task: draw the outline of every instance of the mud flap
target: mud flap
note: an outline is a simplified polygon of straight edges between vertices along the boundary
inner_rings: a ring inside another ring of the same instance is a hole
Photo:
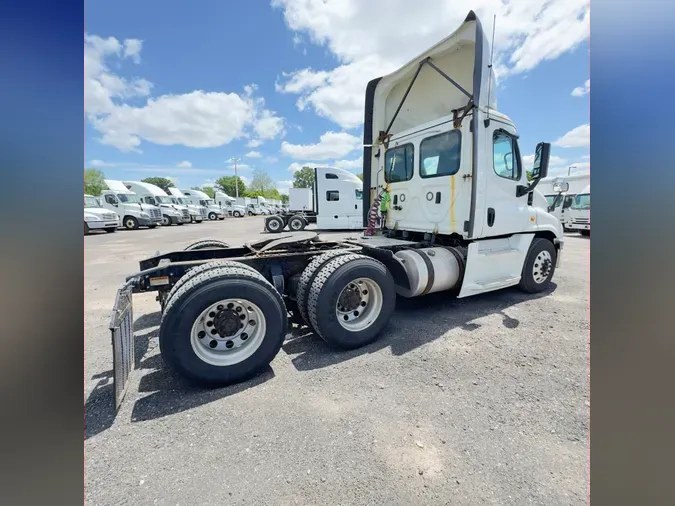
[[[132,289],[131,285],[126,285],[117,291],[115,302],[112,312],[109,326],[111,333],[113,353],[113,381],[115,410],[118,410],[125,396],[128,384],[129,376],[134,366],[134,349],[133,316]]]

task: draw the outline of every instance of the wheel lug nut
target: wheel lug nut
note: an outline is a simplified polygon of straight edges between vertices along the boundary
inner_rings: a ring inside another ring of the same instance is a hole
[[[249,336],[248,335],[247,333],[242,333],[240,337],[243,340],[247,340]]]
[[[207,321],[206,325],[208,326],[206,327],[210,327],[213,326],[213,322],[211,321]]]
[[[201,330],[198,334],[198,336],[201,340],[202,339],[206,336],[206,332],[202,331]]]
[[[242,308],[241,307],[237,307],[236,309],[236,313],[237,311],[238,313],[242,311]]]
[[[344,315],[343,318],[346,322],[347,321],[349,320],[349,316],[348,315]]]
[[[231,341],[227,341],[226,344],[225,344],[228,349],[232,348],[234,345],[235,344]]]
[[[211,348],[215,348],[217,345],[218,344],[216,340],[211,340],[209,344],[209,345]]]
[[[364,301],[363,301],[359,304],[363,307],[364,307],[368,304]]]
[[[235,306],[234,305],[233,303],[232,303],[228,303],[227,308],[230,309]]]
[[[249,320],[248,324],[252,326],[255,326],[256,324],[255,320]]]
[[[354,317],[358,317],[359,316],[359,312],[358,311],[354,311],[353,313]]]
[[[215,316],[215,312],[212,311],[209,313],[209,317],[214,318]]]
[[[224,306],[222,305],[218,305],[217,308],[218,311],[222,311],[224,308]]]
[[[216,335],[217,334],[217,330],[216,329],[212,329],[211,332],[212,335]]]
[[[242,314],[242,315],[239,316],[240,320],[245,320],[246,318],[246,316]]]
[[[366,290],[364,290],[362,291],[363,295],[367,295],[368,293],[368,291]]]

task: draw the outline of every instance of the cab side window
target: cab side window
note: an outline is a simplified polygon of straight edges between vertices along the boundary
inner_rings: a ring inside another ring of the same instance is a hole
[[[117,204],[117,199],[112,195],[109,194],[105,196],[105,201],[109,204],[113,204],[111,205]]]
[[[339,191],[327,191],[326,194],[326,200],[329,201],[339,201]]]
[[[422,178],[454,175],[459,171],[460,165],[461,143],[461,133],[457,130],[452,130],[441,134],[426,138],[420,143],[420,174]]]
[[[414,163],[414,148],[412,144],[406,144],[404,145],[390,148],[386,151],[384,176],[387,183],[391,183],[407,181],[413,177]]]
[[[495,131],[493,135],[493,167],[496,174],[501,177],[513,180],[520,180],[521,176],[521,170],[519,158],[519,154],[516,141],[513,137],[502,131]]]

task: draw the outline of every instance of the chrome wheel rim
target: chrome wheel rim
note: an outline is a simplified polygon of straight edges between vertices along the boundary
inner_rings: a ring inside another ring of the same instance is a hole
[[[269,224],[269,228],[275,231],[279,229],[280,227],[278,220],[274,219],[275,220],[270,220],[268,226]]]
[[[191,343],[193,351],[203,361],[211,365],[222,367],[237,364],[249,358],[261,345],[266,332],[266,321],[262,310],[255,304],[249,301],[241,299],[225,299],[212,304],[204,310],[200,314],[193,324],[191,332]]]
[[[540,284],[546,281],[551,271],[553,263],[552,262],[552,257],[548,251],[541,251],[537,256],[534,261],[532,273],[535,283]]]
[[[127,219],[125,223],[127,228],[130,229],[134,228],[134,221],[131,219]]]
[[[358,278],[347,284],[340,293],[337,300],[335,310],[337,319],[342,327],[351,332],[358,332],[366,329],[373,324],[381,312],[383,305],[383,295],[380,286],[373,280],[369,278]]]
[[[162,217],[162,225],[167,226],[168,224],[169,226],[171,222],[169,218],[164,215]]]
[[[296,220],[292,220],[290,224],[290,228],[295,231],[300,230],[302,226],[301,220],[297,219]]]

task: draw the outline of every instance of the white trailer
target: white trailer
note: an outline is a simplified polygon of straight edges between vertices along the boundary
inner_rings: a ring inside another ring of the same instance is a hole
[[[100,202],[104,208],[117,213],[120,216],[121,226],[129,230],[133,230],[143,227],[154,228],[162,224],[162,213],[158,207],[154,205],[143,203],[138,195],[128,189],[121,181],[106,179],[104,181],[109,189],[102,191]]]
[[[311,188],[289,188],[289,202],[288,209],[289,211],[304,212],[310,212],[314,211],[314,203],[313,192]]]
[[[520,147],[514,122],[494,107],[496,91],[488,41],[476,15],[472,11],[454,33],[391,74],[370,81],[365,91],[364,152],[364,201],[361,226],[365,226],[386,184],[392,199],[386,234],[340,240],[323,239],[310,232],[277,235],[236,248],[215,241],[149,257],[140,262],[140,271],[127,278],[113,309],[112,333],[125,343],[132,334],[131,294],[156,291],[163,311],[158,343],[165,363],[178,374],[200,384],[225,385],[242,381],[262,372],[279,352],[292,322],[305,326],[332,346],[350,350],[374,342],[390,321],[398,295],[411,298],[445,290],[461,298],[516,285],[528,294],[548,291],[563,249],[564,237],[560,222],[547,211],[546,199],[535,187],[548,173],[550,143],[537,144],[531,182],[527,179],[520,152],[533,149]]]

